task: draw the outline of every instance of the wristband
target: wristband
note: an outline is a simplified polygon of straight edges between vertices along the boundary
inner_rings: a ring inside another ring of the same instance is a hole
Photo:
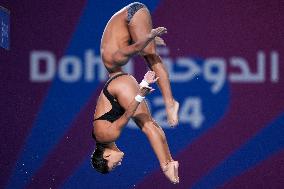
[[[141,89],[143,87],[148,87],[149,85],[149,83],[143,79],[139,85]]]
[[[135,98],[136,101],[140,103],[146,98],[140,95],[136,95]]]

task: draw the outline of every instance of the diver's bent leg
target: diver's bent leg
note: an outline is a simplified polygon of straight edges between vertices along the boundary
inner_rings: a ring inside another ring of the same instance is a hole
[[[153,29],[152,24],[151,16],[148,9],[146,8],[141,8],[136,12],[130,21],[128,25],[128,27],[131,37],[134,42],[136,42],[140,40],[150,33],[152,29]],[[156,53],[156,47],[154,41],[153,41],[149,43],[146,48],[143,49],[142,54],[151,54]]]
[[[178,113],[179,105],[177,101],[175,101],[173,97],[169,79],[169,76],[165,66],[162,61],[161,57],[156,53],[156,46],[153,40],[148,44],[146,48],[143,49],[142,54],[151,70],[153,70],[156,74],[156,76],[160,78],[157,82],[159,86],[163,96],[166,106],[166,110],[169,124],[172,126],[178,125]],[[128,26],[131,37],[134,42],[139,41],[145,37],[152,29],[152,21],[151,16],[147,8],[143,8],[138,10],[129,22]]]

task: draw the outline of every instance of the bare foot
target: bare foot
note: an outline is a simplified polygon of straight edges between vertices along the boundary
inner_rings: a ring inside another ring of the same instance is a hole
[[[179,183],[178,170],[179,165],[177,161],[173,161],[171,162],[170,162],[163,167],[163,171],[165,175],[173,184],[177,184]]]
[[[173,127],[177,126],[178,122],[178,116],[179,104],[178,102],[174,100],[174,101],[173,105],[166,106],[166,110],[167,114],[168,122],[171,127]]]

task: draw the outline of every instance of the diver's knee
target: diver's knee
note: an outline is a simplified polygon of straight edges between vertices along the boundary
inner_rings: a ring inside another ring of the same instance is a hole
[[[151,135],[156,134],[161,132],[159,130],[161,129],[155,121],[151,119],[151,120],[148,121],[143,124],[142,131],[144,133],[147,135]]]

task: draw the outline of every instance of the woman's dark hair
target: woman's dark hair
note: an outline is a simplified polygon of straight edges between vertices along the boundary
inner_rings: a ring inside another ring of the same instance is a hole
[[[108,165],[107,164],[107,160],[103,158],[103,154],[105,149],[102,144],[101,144],[97,142],[96,144],[96,148],[92,155],[91,156],[92,167],[98,171],[99,172],[103,174],[105,174],[109,173]]]

